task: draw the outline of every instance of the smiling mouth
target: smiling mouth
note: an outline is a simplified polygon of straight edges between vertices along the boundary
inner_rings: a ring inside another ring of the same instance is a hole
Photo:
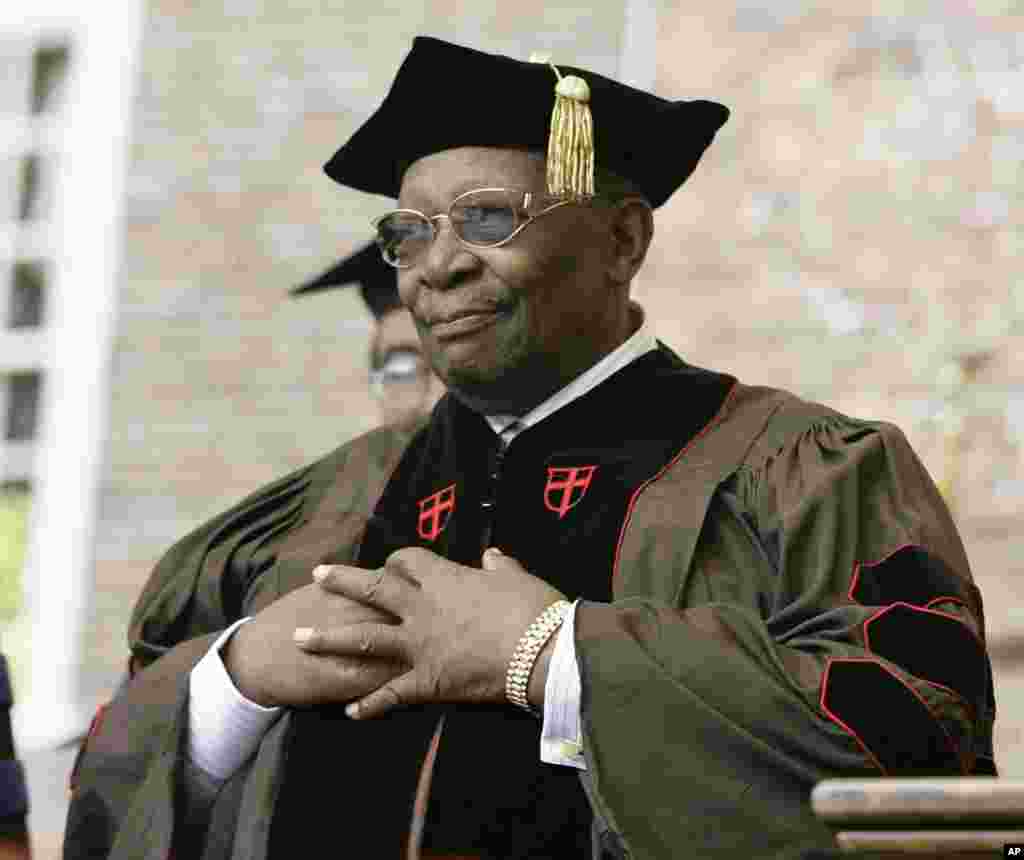
[[[476,313],[460,317],[450,321],[436,323],[429,328],[435,338],[442,341],[451,340],[478,332],[493,325],[498,319],[499,313]]]

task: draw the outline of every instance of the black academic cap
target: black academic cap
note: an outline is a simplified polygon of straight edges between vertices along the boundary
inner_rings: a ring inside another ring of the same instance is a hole
[[[463,146],[517,146],[546,151],[555,100],[556,75],[550,65],[481,52],[431,37],[416,37],[382,105],[325,164],[325,173],[338,183],[362,191],[397,198],[403,170],[415,160],[442,150]],[[580,76],[590,87],[595,167],[608,169],[636,184],[654,207],[660,206],[689,177],[709,143],[730,114],[725,106],[709,101],[670,101],[595,73],[563,65],[554,57],[550,58],[561,74]]]
[[[375,240],[350,256],[342,260],[312,280],[290,290],[292,296],[354,284],[358,284],[364,301],[377,320],[391,310],[402,307],[397,288],[397,270],[385,262]]]

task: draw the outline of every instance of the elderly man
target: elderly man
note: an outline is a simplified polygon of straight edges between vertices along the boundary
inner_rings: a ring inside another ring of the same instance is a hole
[[[589,72],[482,53],[419,37],[379,111],[332,157],[325,170],[343,185],[398,199],[398,208],[377,219],[378,240],[433,368],[449,389],[412,440],[379,429],[259,491],[179,542],[160,562],[138,603],[130,632],[135,674],[91,739],[80,767],[66,841],[66,857],[281,857],[310,846],[348,857],[655,858],[796,857],[831,847],[831,835],[811,814],[807,796],[816,780],[841,775],[994,773],[990,738],[994,709],[980,598],[953,523],[931,480],[898,430],[689,365],[652,337],[628,291],[653,235],[652,213],[684,182],[729,112],[713,102],[669,102]],[[437,81],[448,81],[452,98],[438,98]]]
[[[376,242],[371,242],[309,281],[290,290],[292,297],[358,284],[362,300],[374,318],[374,328],[369,357],[370,369],[370,388],[379,405],[381,424],[406,426],[423,417],[440,395],[440,383],[426,364],[418,334],[409,313],[402,303],[398,293],[395,269],[384,261]]]

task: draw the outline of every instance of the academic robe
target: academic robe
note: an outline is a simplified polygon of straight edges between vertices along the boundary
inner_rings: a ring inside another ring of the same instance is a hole
[[[424,851],[493,857],[792,858],[833,846],[831,835],[809,810],[809,791],[821,779],[840,776],[995,774],[991,739],[995,709],[981,603],[955,525],[926,471],[896,426],[844,416],[824,406],[688,365],[661,345],[504,446],[482,419],[448,394],[423,427],[407,431],[381,427],[259,491],[181,540],[161,560],[140,597],[129,629],[133,678],[97,720],[75,770],[64,857],[166,860],[174,835],[176,784],[186,747],[188,674],[223,628],[311,580],[312,567],[323,562],[377,566],[399,546],[422,545],[460,563],[477,565],[484,546],[495,544],[580,603],[574,640],[582,684],[583,771],[538,762],[539,722],[510,707],[422,706],[363,723],[345,722],[336,707],[284,712],[253,756],[220,792],[196,857],[256,860],[279,857],[304,836],[330,839],[339,856],[403,857],[416,779],[440,713],[446,715],[427,808]],[[572,844],[572,831],[585,825],[591,835]],[[563,849],[544,854],[545,838]]]

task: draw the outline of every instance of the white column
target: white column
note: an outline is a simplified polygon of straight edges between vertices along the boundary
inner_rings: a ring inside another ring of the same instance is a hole
[[[109,400],[108,383],[122,227],[120,220],[142,10],[140,0],[110,0],[79,18],[81,5],[63,0],[44,0],[54,18],[42,32],[66,33],[70,40],[65,136],[59,163],[53,237],[54,280],[48,303],[47,326],[49,346],[44,374],[30,530],[24,571],[25,608],[31,623],[30,674],[27,697],[15,704],[12,714],[18,751],[57,745],[85,729],[93,703],[79,702],[77,676],[92,569],[95,511]],[[41,31],[22,10],[21,32]]]
[[[659,0],[624,0],[624,23],[619,66],[619,80],[639,89],[653,91],[656,77],[656,61],[657,27]]]

